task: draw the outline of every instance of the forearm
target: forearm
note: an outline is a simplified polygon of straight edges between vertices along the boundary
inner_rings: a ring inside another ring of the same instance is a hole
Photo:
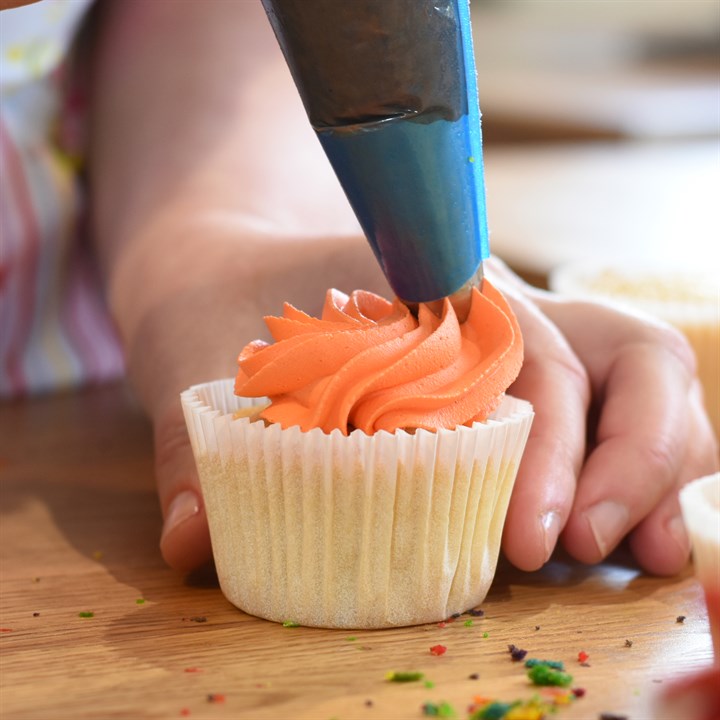
[[[364,246],[347,238],[360,233],[308,124],[259,2],[191,2],[118,0],[104,8],[99,24],[92,96],[90,170],[93,229],[108,285],[110,302],[131,359],[156,344],[174,342],[181,353],[184,338],[167,336],[168,317],[178,316],[174,327],[192,328],[195,345],[204,338],[220,354],[223,339],[236,333],[228,361],[251,333],[260,333],[260,311],[273,279],[282,278],[292,286],[292,273],[305,273],[308,288],[326,268],[308,265],[308,257],[344,252],[374,273],[371,256]],[[213,327],[214,318],[225,324],[224,304],[235,301],[233,326]]]

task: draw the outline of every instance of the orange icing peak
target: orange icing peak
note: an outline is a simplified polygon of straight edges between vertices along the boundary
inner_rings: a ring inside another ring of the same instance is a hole
[[[314,318],[286,303],[282,317],[264,318],[275,343],[253,341],[240,352],[235,394],[252,397],[268,396],[272,404],[261,413],[261,418],[284,427],[299,425],[303,432],[319,426],[326,433],[338,427],[344,434],[356,427],[370,434],[382,429],[392,432],[399,428],[452,429],[456,426],[484,420],[496,407],[521,368],[523,352],[522,339],[515,316],[501,293],[484,279],[482,292],[474,290],[469,317],[460,325],[449,300],[445,300],[440,318],[421,303],[417,319],[399,299],[393,302],[361,289],[348,296],[337,290],[328,290],[321,318]]]

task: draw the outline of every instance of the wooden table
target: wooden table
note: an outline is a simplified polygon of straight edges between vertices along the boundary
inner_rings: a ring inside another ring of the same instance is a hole
[[[653,698],[670,680],[710,664],[712,652],[706,613],[699,588],[689,570],[672,580],[644,577],[624,557],[591,569],[560,558],[538,573],[524,574],[502,564],[481,618],[462,617],[451,624],[357,633],[280,626],[242,614],[224,599],[210,568],[184,577],[164,567],[157,548],[160,516],[153,488],[150,428],[122,385],[0,405],[2,606],[0,715],[6,720],[68,718],[210,718],[379,720],[422,717],[423,702],[449,701],[465,719],[466,708],[476,694],[506,700],[530,697],[535,691],[508,652],[508,643],[528,650],[529,656],[563,660],[586,695],[553,715],[559,719],[596,719],[601,712],[614,712],[636,720],[650,719]],[[398,685],[383,679],[389,671],[421,670],[434,687],[418,682]],[[428,649],[440,643],[448,648],[443,656],[433,656]],[[587,668],[577,661],[581,650],[589,654]]]

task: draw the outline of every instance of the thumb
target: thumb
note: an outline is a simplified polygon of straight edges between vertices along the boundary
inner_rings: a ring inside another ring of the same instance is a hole
[[[198,567],[211,559],[212,553],[207,520],[194,459],[181,408],[179,403],[154,421],[155,470],[158,490],[164,521],[160,544],[161,553],[167,564],[176,569],[187,571]]]

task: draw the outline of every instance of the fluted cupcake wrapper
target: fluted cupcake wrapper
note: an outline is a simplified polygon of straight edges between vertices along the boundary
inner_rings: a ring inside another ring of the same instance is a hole
[[[291,620],[303,625],[327,627],[376,628],[433,622],[475,606],[484,599],[494,575],[508,503],[534,412],[528,402],[506,396],[492,420],[451,431],[379,432],[370,436],[358,430],[345,437],[338,430],[326,435],[319,428],[308,432],[233,416],[238,411],[260,401],[234,396],[231,379],[193,387],[182,394],[182,402],[202,485],[218,575],[225,597],[246,612],[278,622]]]
[[[716,662],[720,662],[720,472],[698,479],[683,487],[679,496],[683,517],[691,539],[695,573],[704,590],[707,603]]]

